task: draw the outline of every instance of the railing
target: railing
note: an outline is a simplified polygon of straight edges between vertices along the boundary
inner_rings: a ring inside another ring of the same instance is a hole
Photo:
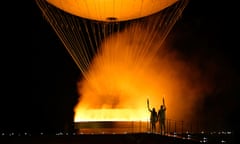
[[[94,122],[78,122],[74,123],[74,129],[79,133],[140,133],[145,132],[149,133],[152,132],[150,128],[150,122],[148,121],[98,121]],[[173,135],[187,133],[199,132],[198,126],[182,121],[167,119],[165,125],[165,131],[164,133],[168,135]],[[160,128],[159,123],[156,123],[156,131],[153,132],[155,133],[160,133]]]

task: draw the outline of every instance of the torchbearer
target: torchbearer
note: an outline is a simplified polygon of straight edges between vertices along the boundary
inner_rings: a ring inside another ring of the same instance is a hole
[[[151,109],[150,108],[149,103],[149,99],[147,99],[147,107],[150,113],[151,113],[150,116],[151,131],[151,132],[155,132],[156,130],[157,117],[157,113],[154,107]]]
[[[158,117],[157,115],[158,119],[160,128],[160,134],[164,134],[166,132],[165,129],[166,114],[166,106],[164,101],[164,97],[163,99],[163,103],[160,107],[160,108],[158,112]]]

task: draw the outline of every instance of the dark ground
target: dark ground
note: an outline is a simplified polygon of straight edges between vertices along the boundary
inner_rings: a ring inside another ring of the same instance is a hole
[[[49,135],[21,136],[1,136],[0,139],[0,143],[3,144],[37,144],[77,144],[81,143],[88,144],[97,144],[101,143],[108,144],[159,144],[198,144],[202,143],[215,144],[225,143],[226,144],[234,144],[233,135],[227,135],[223,136],[222,134],[218,134],[208,135],[200,134],[192,135],[192,138],[190,139],[180,137],[176,137],[164,136],[158,134],[144,133],[135,133],[131,134],[88,134],[72,135],[68,135],[64,134],[59,136],[55,135]],[[206,138],[204,143],[204,137]]]

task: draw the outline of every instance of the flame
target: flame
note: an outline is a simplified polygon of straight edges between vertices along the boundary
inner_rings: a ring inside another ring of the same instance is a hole
[[[159,47],[159,40],[162,37],[156,37],[156,39],[150,36],[146,36],[147,32],[145,28],[133,26],[123,31],[115,34],[106,39],[102,45],[101,50],[95,57],[89,70],[86,79],[84,79],[78,83],[79,101],[75,108],[74,122],[85,121],[120,121],[139,120],[144,121],[148,120],[150,114],[147,108],[147,99],[150,99],[150,108],[154,107],[158,110],[163,101],[162,102],[163,96],[167,107],[167,116],[177,120],[182,120],[192,114],[196,102],[200,102],[203,91],[206,87],[203,87],[202,81],[200,80],[198,71],[196,70],[177,58],[177,53],[167,51],[164,46]]]
[[[103,109],[84,109],[81,107],[82,108],[78,110],[77,113],[75,120],[76,122],[85,121],[140,121],[148,121],[149,116],[149,112],[144,109],[107,109],[101,108]],[[137,114],[137,118],[136,116]]]

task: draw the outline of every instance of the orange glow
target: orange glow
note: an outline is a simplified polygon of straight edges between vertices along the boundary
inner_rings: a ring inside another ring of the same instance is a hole
[[[167,117],[177,120],[182,120],[186,118],[190,118],[196,103],[200,104],[203,93],[207,88],[207,84],[203,84],[198,71],[193,67],[188,66],[186,63],[178,58],[177,53],[168,51],[166,47],[160,46],[159,41],[160,37],[153,38],[149,33],[147,29],[138,25],[132,25],[132,26],[105,39],[99,52],[95,57],[85,79],[78,82],[78,91],[80,96],[79,101],[75,108],[75,122],[84,121],[120,121],[137,120],[146,121],[149,117],[149,112],[147,109],[147,97],[150,101],[150,108],[154,107],[158,110],[162,103],[162,99],[164,96],[167,109]]]
[[[140,121],[138,120],[144,121],[148,121],[149,113],[145,111],[147,110],[145,109],[117,109],[119,108],[111,109],[103,109],[105,108],[97,109],[84,109],[81,107],[77,112],[75,121]],[[137,117],[134,115],[138,115]]]
[[[160,11],[165,8],[173,4],[179,0],[124,0],[47,0],[48,2],[57,7],[67,12],[77,16],[94,20],[106,21],[112,18],[116,18],[118,21],[134,19],[142,17],[153,14]]]

